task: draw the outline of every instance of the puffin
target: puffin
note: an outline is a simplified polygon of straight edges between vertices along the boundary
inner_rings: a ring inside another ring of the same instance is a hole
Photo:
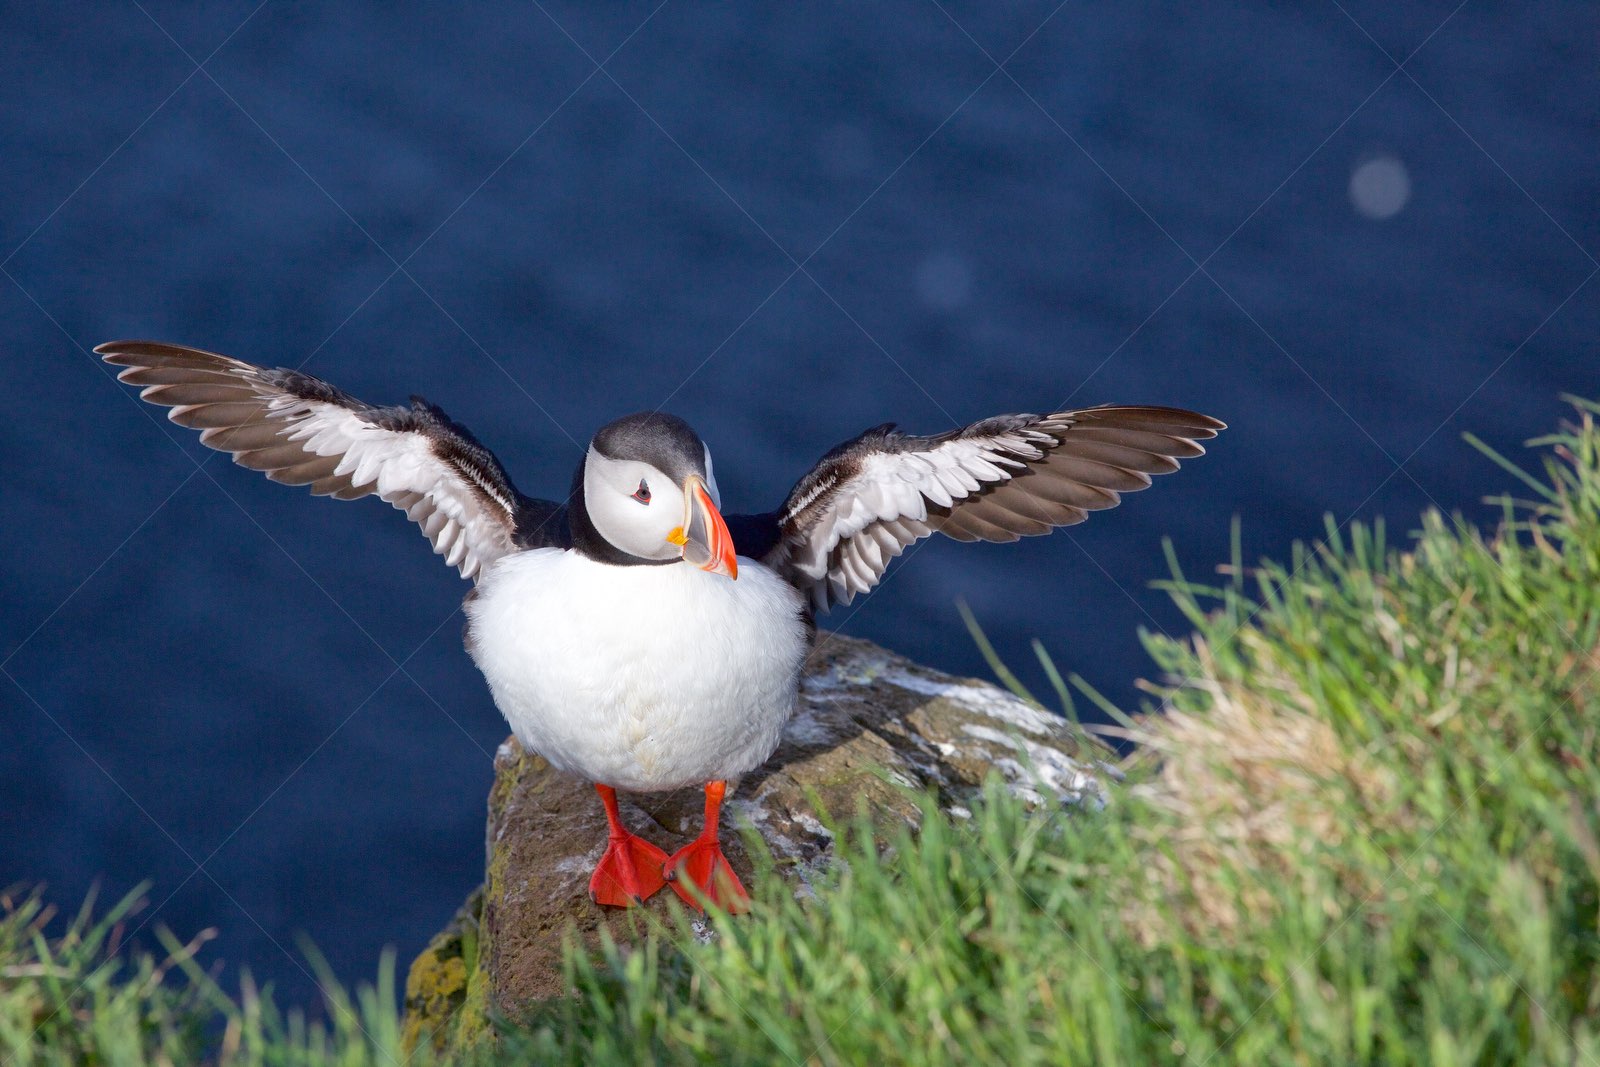
[[[592,901],[611,908],[637,905],[668,885],[690,906],[745,912],[750,897],[720,848],[719,815],[730,783],[768,760],[796,706],[802,666],[816,636],[816,616],[871,590],[906,547],[935,533],[963,541],[1008,542],[1075,524],[1193,457],[1226,425],[1208,416],[1167,406],[1112,406],[994,417],[926,437],[881,424],[825,453],[772,512],[724,515],[710,451],[688,422],[658,410],[620,417],[594,433],[563,500],[528,497],[518,490],[494,454],[437,406],[415,395],[408,406],[373,406],[308,373],[264,367],[178,344],[118,340],[95,349],[145,401],[167,407],[170,421],[200,431],[200,441],[273,480],[345,501],[374,495],[405,513],[449,565],[474,584],[464,600],[465,644],[518,742],[559,769],[593,783],[608,820],[608,839],[588,885]],[[616,793],[669,791],[692,786],[705,790],[702,833],[671,855],[623,826]]]

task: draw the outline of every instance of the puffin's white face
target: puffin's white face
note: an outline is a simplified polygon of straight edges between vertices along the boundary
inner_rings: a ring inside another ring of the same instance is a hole
[[[686,556],[685,543],[703,523],[702,510],[691,497],[701,480],[692,475],[687,485],[681,485],[653,465],[639,460],[617,459],[606,456],[590,445],[584,466],[584,503],[597,532],[612,545],[626,553],[646,559],[665,561]],[[706,449],[704,490],[714,508],[720,510],[720,495],[712,471],[710,455]]]

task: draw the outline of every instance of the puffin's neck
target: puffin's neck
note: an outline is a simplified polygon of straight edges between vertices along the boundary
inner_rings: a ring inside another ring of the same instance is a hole
[[[623,551],[608,541],[598,532],[587,510],[584,483],[584,464],[580,461],[575,476],[569,505],[568,520],[573,549],[585,557],[607,564],[622,566],[653,566],[679,563],[679,559],[655,560],[637,556]]]

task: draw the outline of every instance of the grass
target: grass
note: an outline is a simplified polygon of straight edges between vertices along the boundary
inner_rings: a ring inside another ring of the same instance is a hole
[[[1102,813],[1033,810],[995,786],[958,822],[927,810],[923,832],[843,835],[844,861],[815,899],[798,903],[768,877],[757,910],[703,945],[688,927],[666,929],[636,948],[568,959],[574,994],[503,1030],[495,1055],[508,1061],[560,1063],[1033,1064],[1600,1064],[1600,700],[1600,440],[1595,405],[1578,403],[1578,423],[1536,443],[1547,450],[1543,478],[1518,471],[1532,499],[1510,503],[1493,535],[1431,513],[1404,551],[1387,544],[1382,526],[1331,527],[1324,542],[1248,571],[1236,557],[1212,585],[1174,578],[1169,591],[1194,628],[1184,639],[1145,636],[1164,681],[1150,690],[1164,714],[1124,720],[1137,749],[1126,785]],[[85,914],[55,943],[39,935],[40,904],[31,898],[0,922],[0,1039],[10,1063],[103,1062],[398,1063],[391,972],[353,1004],[337,993],[321,1031],[278,1015],[264,994],[228,999],[171,937],[163,961],[112,953],[126,903],[96,923]]]
[[[55,914],[37,893],[0,895],[0,1063],[7,1067],[80,1064],[170,1065],[206,1062],[289,1067],[404,1063],[395,1004],[393,956],[383,959],[376,986],[361,989],[352,1002],[314,952],[309,954],[328,997],[321,1013],[328,1022],[309,1022],[302,1012],[281,1013],[273,1004],[270,990],[257,990],[246,973],[238,997],[231,997],[196,962],[196,953],[212,934],[206,931],[186,944],[157,927],[160,952],[125,949],[123,937],[144,927],[133,919],[142,907],[142,890],[136,890],[95,918],[93,894],[57,937],[45,935]]]

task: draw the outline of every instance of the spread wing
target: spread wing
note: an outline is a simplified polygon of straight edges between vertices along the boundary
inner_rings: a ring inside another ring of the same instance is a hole
[[[1180,460],[1204,454],[1200,441],[1214,437],[1225,424],[1194,412],[1162,407],[1111,406],[1043,415],[1005,415],[932,437],[901,434],[890,424],[873,429],[831,451],[798,483],[776,517],[778,539],[763,560],[807,594],[817,611],[848,602],[877,584],[891,560],[912,543],[937,531],[962,541],[1012,541],[1084,521],[1089,512],[1117,506],[1121,494],[1147,488],[1152,476],[1178,470]]]
[[[119,380],[141,388],[141,398],[170,408],[169,420],[201,431],[200,440],[209,447],[232,454],[235,462],[288,485],[310,485],[312,493],[350,500],[376,493],[419,525],[437,552],[466,579],[478,576],[489,563],[510,552],[550,542],[555,538],[557,504],[525,498],[515,489],[496,457],[438,408],[417,397],[410,406],[373,407],[319,379],[293,370],[261,368],[232,358],[177,345],[142,341],[101,344],[96,350],[108,363],[122,367]]]

